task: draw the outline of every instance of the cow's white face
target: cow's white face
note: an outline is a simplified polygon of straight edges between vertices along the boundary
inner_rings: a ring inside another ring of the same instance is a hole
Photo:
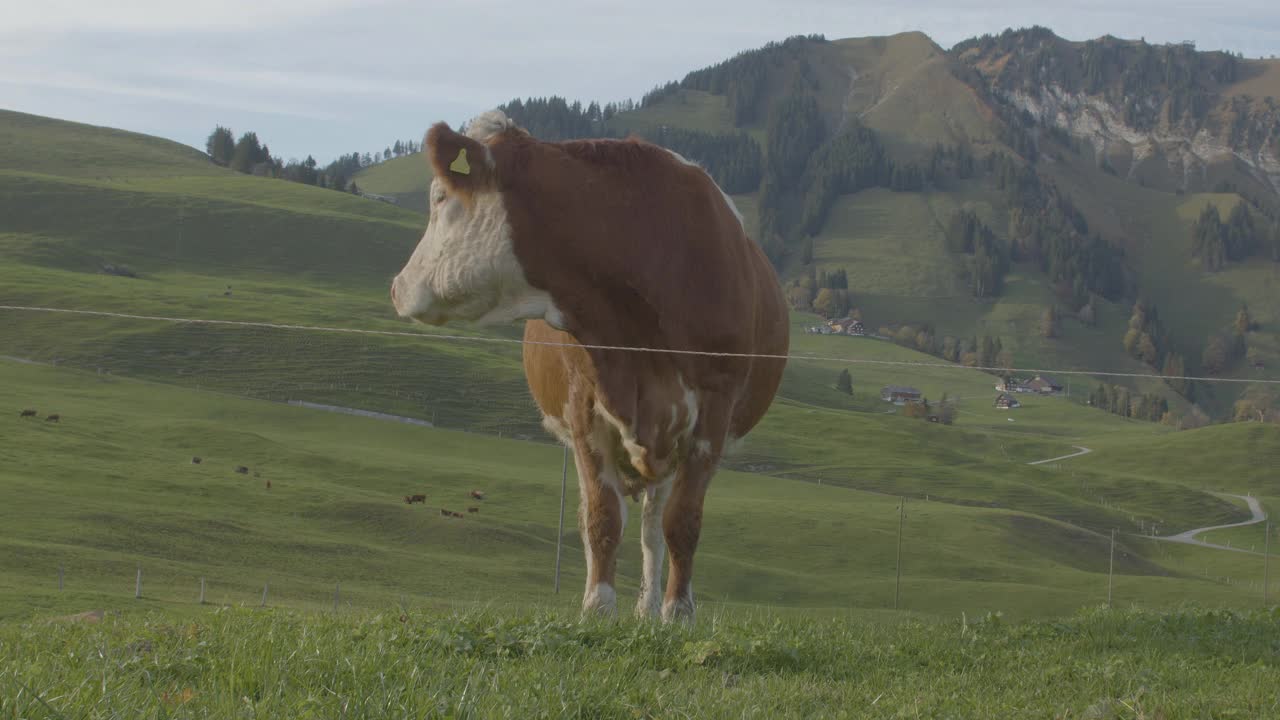
[[[497,182],[498,168],[493,154],[484,141],[515,126],[500,112],[490,112],[472,121],[466,136],[455,132],[440,122],[427,135],[427,157],[436,174],[429,192],[430,211],[428,227],[411,257],[391,285],[391,298],[398,315],[437,326],[454,319],[488,324],[543,317],[556,327],[563,328],[564,319],[552,304],[548,294],[530,286],[515,253],[507,211]]]
[[[480,191],[466,195],[450,192],[445,183],[438,179],[433,181],[430,190],[430,215],[427,229],[406,265],[393,281],[391,295],[396,310],[402,316],[437,326],[451,320],[499,322],[543,315],[547,304],[540,293],[529,286],[515,254],[501,194],[496,191]]]

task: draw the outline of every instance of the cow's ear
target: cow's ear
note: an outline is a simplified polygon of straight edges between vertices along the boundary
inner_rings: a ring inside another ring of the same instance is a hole
[[[492,155],[486,146],[474,139],[454,131],[443,121],[432,126],[426,136],[424,144],[436,178],[441,179],[451,191],[470,195],[491,188],[493,184],[494,171]]]

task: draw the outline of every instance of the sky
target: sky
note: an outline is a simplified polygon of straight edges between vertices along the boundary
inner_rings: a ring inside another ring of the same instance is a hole
[[[1220,3],[1148,0],[1083,2],[936,0],[873,3],[862,0],[748,0],[592,2],[588,0],[229,0],[195,3],[184,0],[0,0],[0,108],[154,134],[200,148],[215,125],[229,126],[236,135],[251,129],[283,160],[313,155],[323,163],[342,153],[372,151],[402,139],[420,140],[425,129],[440,119],[456,124],[515,97],[559,95],[572,99],[608,101],[639,97],[648,89],[748,49],[795,34],[822,33],[831,40],[921,30],[945,48],[965,38],[1038,23],[1073,41],[1109,34],[1158,42],[1195,41],[1200,49],[1228,49],[1252,57],[1280,55],[1280,16],[1271,0],[1235,0],[1226,12]]]

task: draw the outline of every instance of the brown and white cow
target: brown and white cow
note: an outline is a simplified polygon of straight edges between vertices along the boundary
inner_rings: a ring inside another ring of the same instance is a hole
[[[426,153],[436,175],[430,190],[430,215],[425,235],[391,286],[391,299],[399,315],[437,326],[450,321],[497,323],[525,320],[524,369],[548,430],[574,450],[582,500],[578,518],[588,561],[583,610],[614,613],[616,556],[627,515],[626,496],[644,496],[642,515],[643,573],[637,615],[693,620],[692,574],[707,487],[728,447],[754,427],[772,402],[783,372],[790,339],[786,306],[776,275],[760,248],[746,235],[738,210],[704,170],[670,151],[636,139],[539,142],[496,110],[470,121],[463,135],[438,122],[425,136]],[[726,354],[706,355],[602,349],[590,346],[623,346]],[[671,560],[664,596],[659,587],[665,554]]]

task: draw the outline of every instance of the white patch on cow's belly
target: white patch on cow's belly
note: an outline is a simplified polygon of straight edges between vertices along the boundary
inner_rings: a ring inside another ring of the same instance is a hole
[[[548,414],[544,414],[542,420],[543,427],[552,435],[558,439],[561,443],[570,448],[574,447],[572,434],[566,423],[561,418]]]
[[[598,399],[594,406],[594,411],[597,416],[602,419],[618,433],[624,448],[633,461],[640,459],[644,456],[645,450],[636,440],[634,429],[609,411]],[[596,429],[598,434],[595,441],[603,445],[609,438],[601,431],[601,427],[598,423]]]

